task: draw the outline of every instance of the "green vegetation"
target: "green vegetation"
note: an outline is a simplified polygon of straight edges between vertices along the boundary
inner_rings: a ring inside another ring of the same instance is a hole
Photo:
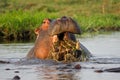
[[[35,38],[34,30],[35,28],[40,26],[43,19],[48,18],[54,19],[63,16],[68,16],[74,18],[78,23],[81,27],[83,33],[90,32],[94,32],[113,31],[119,31],[120,29],[120,9],[119,4],[120,6],[120,0],[0,0],[0,40],[5,40],[3,39],[12,40],[30,40]]]

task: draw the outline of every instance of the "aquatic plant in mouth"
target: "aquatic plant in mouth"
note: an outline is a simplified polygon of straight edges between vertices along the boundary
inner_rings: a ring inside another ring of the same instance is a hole
[[[83,61],[87,61],[89,59],[87,54],[85,54],[82,50],[80,46],[80,42],[79,41],[65,40],[61,41],[59,40],[56,42],[54,42],[52,48],[50,52],[49,51],[48,59],[52,59],[58,62],[65,62],[69,63],[70,62]]]

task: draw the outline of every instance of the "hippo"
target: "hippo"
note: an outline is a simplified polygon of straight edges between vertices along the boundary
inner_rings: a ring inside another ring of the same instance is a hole
[[[7,60],[8,61],[4,60],[0,60],[0,64],[4,64],[15,63],[20,64],[24,64],[28,63],[27,64],[31,63],[34,64],[32,63],[38,64],[42,62],[43,63],[46,63],[45,59],[47,59],[49,55],[49,53],[51,50],[54,42],[58,41],[59,40],[61,41],[65,39],[66,40],[68,40],[77,41],[75,35],[73,34],[81,34],[81,31],[79,26],[72,18],[68,17],[64,17],[66,16],[59,18],[58,18],[54,20],[48,19],[43,20],[43,22],[41,26],[40,27],[35,29],[35,33],[37,36],[35,43],[33,47],[34,48],[31,48],[26,57],[24,61],[24,59],[19,61],[14,62]],[[116,67],[118,68],[110,68],[102,70],[95,70],[95,72],[120,72],[120,67]],[[80,43],[80,48],[81,48],[83,53],[86,55],[87,55],[88,58],[92,57],[92,55],[85,46]],[[81,68],[79,64],[75,66],[76,69],[80,69]],[[10,70],[8,67],[6,70]],[[78,53],[78,57],[80,54],[81,53]],[[51,62],[49,59],[50,63],[51,65]],[[13,79],[17,77],[15,75],[15,77]],[[20,77],[18,76],[17,76],[18,78]],[[26,59],[27,57],[27,61]],[[48,61],[47,63],[49,63]],[[79,48],[79,45],[78,46]],[[42,58],[42,61],[41,60]],[[54,62],[53,63],[54,65]]]
[[[58,40],[62,40],[61,41],[65,39],[67,40],[76,41],[75,33],[76,34],[81,34],[80,26],[78,25],[76,21],[69,17],[63,16],[63,17],[52,20],[51,19],[47,19],[43,20],[43,22],[41,26],[39,28],[35,29],[35,33],[37,36],[34,46],[28,53],[27,55],[27,59],[35,58],[40,59],[47,59],[50,51],[52,48],[54,42]],[[83,51],[85,55],[86,54],[88,58],[92,56],[90,52],[89,52],[87,48],[80,43],[80,48],[82,49],[82,53]],[[80,53],[76,54],[80,56]]]

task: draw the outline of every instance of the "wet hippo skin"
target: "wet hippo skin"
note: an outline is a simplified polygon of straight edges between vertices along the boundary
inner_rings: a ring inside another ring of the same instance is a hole
[[[29,52],[27,55],[27,57],[28,59],[35,58],[45,59],[47,56],[51,47],[51,44],[53,43],[50,42],[52,38],[52,37],[48,35],[48,28],[50,24],[51,20],[50,19],[46,19],[42,21],[44,22],[42,24],[39,28],[35,29],[35,33],[37,36],[34,46]]]
[[[57,35],[58,39],[62,40],[63,39],[67,39],[71,40],[76,41],[75,35],[73,34],[80,34],[81,32],[80,27],[78,25],[72,18],[68,17],[63,17],[53,20],[47,19],[43,20],[43,22],[41,26],[35,30],[35,32],[37,35],[37,37],[33,48],[31,49],[27,55],[27,58],[30,59],[32,58],[45,59],[48,57],[49,52],[51,49],[54,41],[57,40],[55,36]],[[83,48],[84,52],[88,53],[86,54],[90,54],[90,53],[82,44],[81,48]]]

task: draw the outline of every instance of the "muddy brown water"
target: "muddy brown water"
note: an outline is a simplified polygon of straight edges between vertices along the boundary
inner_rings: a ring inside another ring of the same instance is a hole
[[[24,59],[23,59],[26,55],[27,53],[34,44],[35,43],[4,43],[0,44],[0,60],[3,60],[13,62],[10,64],[0,64],[0,80],[11,80],[14,76],[18,75],[20,78],[20,80],[120,80],[120,73],[109,72],[97,73],[96,74],[95,70],[103,69],[102,70],[109,68],[111,68],[120,67],[120,32],[113,32],[109,34],[101,34],[99,35],[80,39],[78,38],[82,44],[88,48],[93,55],[93,57],[87,62],[76,62],[69,64],[57,63],[53,61],[41,60],[33,60],[27,61]],[[80,64],[82,68],[80,69],[74,69],[74,67],[76,64]],[[18,61],[22,61],[20,62],[18,64]]]

